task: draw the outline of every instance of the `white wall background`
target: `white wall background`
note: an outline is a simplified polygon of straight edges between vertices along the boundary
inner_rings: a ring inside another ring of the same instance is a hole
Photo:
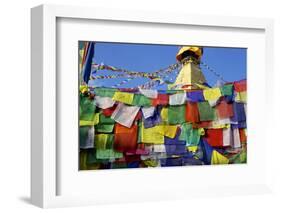
[[[281,90],[279,85],[281,78],[280,72],[281,68],[279,48],[281,48],[281,17],[279,1],[269,0],[265,1],[235,0],[230,1],[220,0],[179,0],[161,1],[143,0],[135,1],[109,0],[105,1],[89,0],[82,0],[78,1],[70,0],[43,1],[35,0],[9,0],[1,2],[0,11],[0,23],[1,28],[0,37],[1,46],[0,55],[1,63],[0,67],[1,77],[0,89],[1,93],[0,116],[1,131],[0,162],[0,212],[36,212],[41,210],[29,204],[30,172],[30,79],[30,8],[43,3],[68,4],[75,5],[107,7],[115,8],[160,11],[166,11],[168,16],[170,12],[182,12],[194,14],[208,14],[238,16],[261,17],[274,18],[275,22],[275,76],[271,79],[275,85],[275,91],[278,96]],[[258,211],[265,212],[276,212],[281,210],[280,204],[281,196],[281,178],[280,159],[277,155],[281,147],[278,143],[273,154],[275,173],[275,193],[268,195],[215,198],[206,198],[181,201],[129,204],[73,208],[66,211],[73,212],[79,211],[88,212],[149,212],[153,211],[162,212],[178,212],[182,211],[195,212],[248,212]],[[272,134],[277,134],[276,141],[280,141],[278,125],[280,118],[281,101],[277,101],[274,107],[276,116],[272,125]],[[47,210],[47,211],[58,212],[64,209]],[[243,178],[240,174],[236,174],[238,178]]]

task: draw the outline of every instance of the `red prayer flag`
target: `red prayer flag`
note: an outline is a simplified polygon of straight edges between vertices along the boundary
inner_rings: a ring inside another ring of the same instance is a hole
[[[209,145],[211,145],[213,147],[222,147],[223,145],[223,129],[206,129],[205,133],[205,137]]]
[[[228,103],[224,100],[222,100],[219,104],[218,103],[216,107],[218,115],[218,116],[220,119],[229,118],[233,116],[234,115],[233,113],[233,109],[232,104]]]
[[[108,117],[112,115],[112,113],[116,110],[114,109],[118,106],[116,105],[115,105],[111,107],[106,109],[102,109],[104,115]]]
[[[247,84],[246,80],[242,80],[234,82],[234,90],[237,92],[242,92],[247,90]]]
[[[246,143],[247,139],[247,137],[245,133],[245,130],[243,129],[239,129],[239,132],[240,140],[242,143]]]
[[[137,144],[137,125],[133,124],[131,128],[128,128],[118,123],[116,123],[115,128],[114,144],[113,146],[116,151],[123,152],[127,151],[128,152],[135,150],[136,150]]]
[[[169,95],[165,94],[158,94],[156,99],[154,99],[152,100],[152,104],[153,106],[162,105],[168,105],[169,101]]]
[[[186,114],[186,121],[189,122],[195,123],[200,121],[199,118],[199,113],[197,103],[193,102],[187,102],[186,107],[186,111],[185,116]]]

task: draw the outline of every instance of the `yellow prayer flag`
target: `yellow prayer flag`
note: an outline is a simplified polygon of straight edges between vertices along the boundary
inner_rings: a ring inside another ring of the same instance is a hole
[[[127,104],[132,104],[134,96],[134,94],[125,92],[121,92],[117,91],[114,94],[114,95],[112,99],[113,100],[121,102]]]
[[[192,152],[196,152],[198,148],[198,146],[190,146],[186,148],[189,150],[187,151]]]
[[[108,134],[96,134],[95,137],[94,141],[95,143],[95,148],[98,149],[106,149],[106,145],[108,137]]]
[[[247,101],[247,92],[245,91],[241,92],[237,92],[237,93],[235,97],[235,101],[238,102],[246,103]]]
[[[142,143],[162,144],[164,144],[164,136],[159,133],[162,131],[162,127],[160,126],[155,126],[151,128],[144,128],[143,124],[142,123],[141,133]]]
[[[161,111],[161,118],[164,123],[167,122],[168,122],[168,108],[167,107],[163,107]]]
[[[220,96],[221,98],[221,92],[219,88],[211,88],[213,89],[209,89],[203,90],[203,93],[205,100],[209,101],[210,99],[210,101],[213,100],[217,100]]]
[[[162,134],[167,137],[171,138],[175,138],[177,130],[177,126],[175,125],[162,125],[160,129],[160,134]]]
[[[229,159],[224,156],[215,150],[214,149],[212,153],[211,164],[227,164],[229,163]]]
[[[99,122],[99,116],[100,118],[99,114],[101,113],[97,113],[94,115],[94,119],[91,121],[84,120],[80,120],[80,126],[93,126],[98,124]]]

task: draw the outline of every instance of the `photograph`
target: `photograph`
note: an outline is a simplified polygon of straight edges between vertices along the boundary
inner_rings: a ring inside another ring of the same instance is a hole
[[[79,111],[77,115],[79,119],[78,129],[79,133],[79,170],[95,170],[133,168],[156,168],[160,167],[214,165],[247,164],[247,48],[227,47],[214,47],[190,45],[170,45],[83,41],[78,41],[78,49],[79,67],[77,67],[77,82],[79,82]]]

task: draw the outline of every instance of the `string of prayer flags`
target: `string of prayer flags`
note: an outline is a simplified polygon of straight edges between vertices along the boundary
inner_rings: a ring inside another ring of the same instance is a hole
[[[205,87],[195,90],[186,89],[154,90],[139,88],[125,88],[119,89],[95,87],[88,85],[80,88],[79,134],[80,160],[80,169],[98,169],[131,168],[169,166],[202,165],[220,164],[245,163],[247,158],[247,134],[246,110],[247,94],[245,81],[238,81],[233,83],[227,83],[215,88]]]

